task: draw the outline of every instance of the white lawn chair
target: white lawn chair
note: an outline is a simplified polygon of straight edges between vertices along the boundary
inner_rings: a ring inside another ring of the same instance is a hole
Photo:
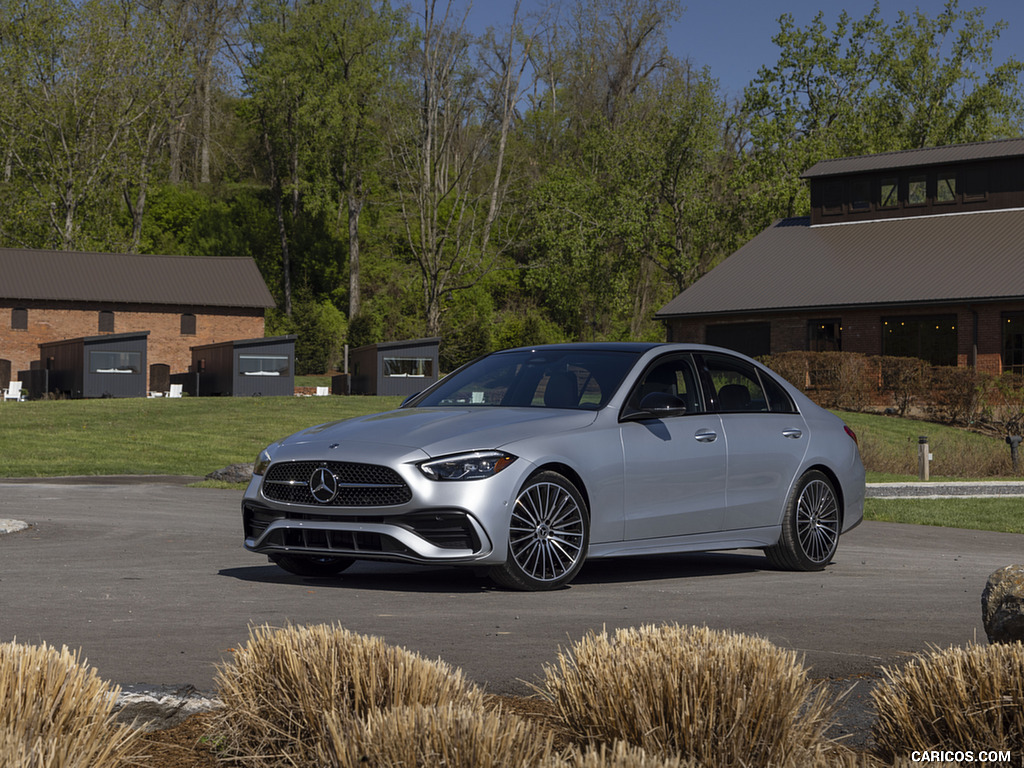
[[[168,391],[167,397],[172,398],[181,398],[182,394],[183,384],[170,384],[169,393]]]
[[[25,395],[22,389],[22,382],[19,380],[12,380],[9,385],[9,387],[3,390],[3,400],[5,401],[10,400],[19,401],[24,399]]]

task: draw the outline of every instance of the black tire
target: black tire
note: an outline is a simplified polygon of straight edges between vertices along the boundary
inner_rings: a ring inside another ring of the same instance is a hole
[[[350,558],[324,556],[298,555],[272,555],[271,560],[284,570],[296,575],[306,577],[329,577],[334,576],[351,566],[355,561]]]
[[[503,587],[524,591],[552,590],[565,586],[577,575],[585,560],[589,543],[589,512],[581,493],[567,478],[553,471],[542,471],[530,477],[518,494],[510,516],[508,554],[506,562],[490,571],[491,578]]]
[[[805,571],[822,570],[830,563],[836,551],[841,530],[841,514],[839,500],[832,481],[823,473],[816,469],[804,474],[797,482],[786,505],[780,538],[777,544],[764,550],[769,562],[775,567],[786,570]]]

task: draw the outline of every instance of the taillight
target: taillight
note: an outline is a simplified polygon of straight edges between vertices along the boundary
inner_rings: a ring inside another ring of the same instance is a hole
[[[844,424],[844,430],[854,441],[859,447],[859,442],[857,437],[855,433],[849,426]]]

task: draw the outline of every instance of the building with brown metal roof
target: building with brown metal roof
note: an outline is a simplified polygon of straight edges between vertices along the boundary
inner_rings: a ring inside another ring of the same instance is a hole
[[[47,364],[40,357],[40,344],[97,335],[148,332],[148,363],[173,373],[189,370],[192,346],[264,336],[264,311],[275,303],[253,259],[244,258],[166,256],[7,249],[0,249],[0,361],[9,361],[10,378],[17,378],[18,372]]]
[[[666,324],[668,339],[718,344],[756,355],[796,350],[843,350],[875,355],[916,356],[936,364],[973,366],[990,372],[1024,371],[1024,138],[824,161],[803,174],[811,185],[811,216],[775,222],[656,313]]]

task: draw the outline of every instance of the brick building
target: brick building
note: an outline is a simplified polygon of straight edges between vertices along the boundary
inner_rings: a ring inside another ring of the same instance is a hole
[[[797,350],[842,350],[874,355],[915,356],[936,364],[971,366],[987,372],[1024,371],[1024,138],[822,161],[804,173],[811,192],[811,216],[777,221],[656,313],[665,322],[668,340],[717,344],[755,355]]]
[[[264,336],[264,311],[276,304],[252,259],[114,254],[12,249],[0,249],[0,361],[10,361],[11,378],[17,378],[18,372],[46,364],[40,357],[40,344],[95,335],[148,331],[148,365],[167,365],[172,373],[189,371],[192,346]]]

